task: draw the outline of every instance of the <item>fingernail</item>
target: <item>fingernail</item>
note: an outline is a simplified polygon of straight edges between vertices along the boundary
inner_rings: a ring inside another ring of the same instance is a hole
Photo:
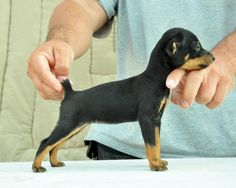
[[[175,80],[171,79],[167,80],[166,84],[168,88],[175,88],[176,86]]]
[[[64,80],[69,79],[65,76],[57,76],[57,79],[62,83]]]

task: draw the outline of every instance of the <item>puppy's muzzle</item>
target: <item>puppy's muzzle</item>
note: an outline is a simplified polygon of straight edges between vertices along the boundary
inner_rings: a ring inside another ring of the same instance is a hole
[[[210,52],[205,51],[202,56],[196,58],[190,59],[186,59],[184,64],[180,67],[183,69],[188,70],[198,70],[206,68],[214,62],[215,58]]]

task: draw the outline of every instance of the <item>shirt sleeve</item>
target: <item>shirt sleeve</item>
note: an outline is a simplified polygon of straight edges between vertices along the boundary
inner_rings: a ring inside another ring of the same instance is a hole
[[[114,16],[118,15],[117,14],[118,8],[118,0],[98,0],[99,3],[106,13],[108,18],[108,21],[104,26],[94,33],[94,37],[101,38],[106,37],[110,32],[112,27]]]

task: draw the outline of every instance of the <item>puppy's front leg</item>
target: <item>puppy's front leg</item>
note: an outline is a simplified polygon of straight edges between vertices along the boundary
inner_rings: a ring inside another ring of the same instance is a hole
[[[156,171],[162,171],[167,170],[167,162],[163,160],[161,160],[160,151],[160,116],[158,120],[157,118],[159,117],[150,117],[146,116],[148,117],[141,117],[139,120],[139,121],[141,128],[143,137],[145,144],[146,149],[146,153],[149,163],[150,169]]]

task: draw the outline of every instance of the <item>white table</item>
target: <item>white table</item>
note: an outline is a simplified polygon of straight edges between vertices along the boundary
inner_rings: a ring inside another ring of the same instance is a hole
[[[164,188],[168,187],[175,188],[180,187],[195,188],[236,188],[236,158],[189,158],[185,159],[168,159],[169,164],[168,166],[169,170],[164,172],[155,172],[149,170],[147,160],[127,160],[105,161],[75,161],[65,162],[66,166],[62,168],[51,168],[48,161],[42,164],[49,170],[45,173],[33,173],[31,170],[31,163],[27,162],[7,163],[0,163],[0,188],[22,188],[35,187],[45,188],[47,187],[60,188],[64,187],[69,188],[77,187],[78,188],[113,188],[117,187],[124,188],[126,187],[131,188]]]

